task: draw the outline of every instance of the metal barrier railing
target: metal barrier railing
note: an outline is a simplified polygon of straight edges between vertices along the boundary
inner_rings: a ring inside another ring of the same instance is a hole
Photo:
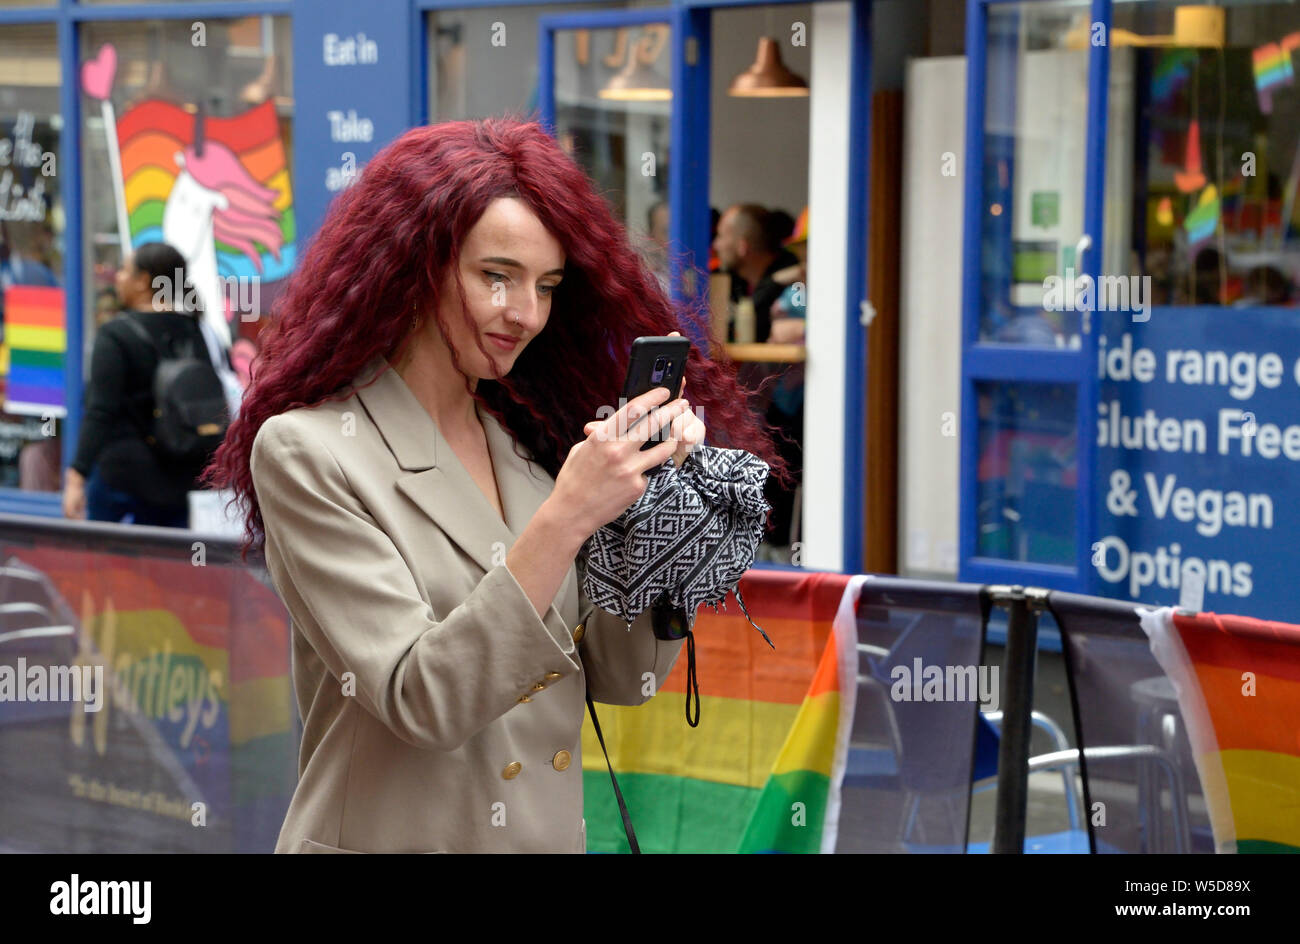
[[[289,678],[289,622],[257,554],[244,566],[235,539],[184,530],[0,515],[0,662],[22,655],[48,664],[105,665],[111,678],[111,724],[77,709],[0,705],[0,842],[15,849],[74,849],[94,846],[209,851],[260,850],[275,836],[295,780],[299,721]],[[1025,850],[1031,772],[1055,769],[1065,792],[1072,829],[1086,825],[1088,849],[1096,851],[1195,851],[1205,846],[1208,827],[1178,707],[1128,603],[1016,586],[982,586],[881,576],[864,583],[859,601],[860,683],[879,687],[901,660],[946,652],[943,634],[962,634],[961,649],[983,664],[988,622],[994,607],[1008,614],[997,730],[997,793],[990,852],[1015,853]],[[1063,747],[1059,736],[1050,755],[1031,757],[1038,621],[1048,611],[1060,624],[1077,748]],[[894,770],[861,776],[864,784],[892,782],[906,799],[898,814],[899,842],[909,843],[913,824],[928,826],[920,805],[939,794],[933,756],[910,768],[907,754],[927,751],[924,706],[912,706],[908,718],[886,703],[887,750],[895,752]],[[205,833],[159,827],[159,843],[133,846],[130,831],[149,836],[151,823],[183,821],[197,802],[218,827]],[[963,841],[969,842],[970,789],[975,777],[975,743],[983,720],[975,709],[958,735],[968,739]],[[23,832],[15,805],[24,794],[38,806],[35,832]],[[63,767],[37,770],[32,737],[58,748],[47,753]],[[103,819],[86,819],[85,805],[101,804]],[[195,579],[195,566],[209,567],[212,580]]]

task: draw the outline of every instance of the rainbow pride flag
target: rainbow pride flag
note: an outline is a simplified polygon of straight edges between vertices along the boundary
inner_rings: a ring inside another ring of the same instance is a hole
[[[267,101],[235,117],[204,117],[204,140],[216,142],[233,152],[240,166],[255,183],[268,191],[269,206],[278,212],[279,249],[274,253],[263,239],[255,245],[247,238],[231,236],[223,240],[221,227],[216,233],[217,272],[223,277],[260,277],[264,282],[283,278],[292,270],[295,260],[295,226],[287,157],[282,141],[279,120],[272,101]],[[195,115],[177,105],[152,98],[126,111],[117,124],[126,205],[133,247],[162,239],[162,222],[165,205],[181,170],[174,156],[194,142]],[[226,229],[233,234],[261,214],[243,189],[242,193],[233,192],[233,215]]]
[[[1156,659],[1174,684],[1205,796],[1216,847],[1219,852],[1256,853],[1300,853],[1300,626],[1208,613],[1187,617],[1167,608],[1138,611]]]
[[[12,414],[63,417],[67,412],[64,377],[67,339],[63,290],[58,288],[16,285],[5,289],[3,343],[0,347],[0,375],[5,377],[4,410]]]
[[[1300,31],[1289,35],[1279,42],[1270,42],[1255,48],[1252,52],[1253,71],[1261,113],[1268,114],[1272,112],[1272,95],[1275,90],[1294,83],[1294,72],[1290,52],[1300,44]]]
[[[856,649],[841,638],[847,631],[857,635],[851,609],[848,622],[837,620],[851,578],[846,575],[750,570],[739,585],[749,611],[777,644],[770,650],[734,604],[724,610],[700,609],[694,627],[701,706],[699,727],[688,727],[684,709],[687,661],[684,652],[657,695],[641,707],[597,706],[602,729],[643,852],[816,851],[834,840],[839,779],[843,770],[856,683],[845,686],[843,669],[850,654],[856,681]],[[587,846],[589,852],[627,852],[628,848],[600,746],[588,720],[582,733]]]
[[[1202,192],[1195,207],[1185,218],[1184,226],[1187,236],[1189,249],[1195,249],[1213,236],[1217,229],[1220,216],[1220,202],[1216,185],[1210,184]]]
[[[1158,50],[1156,63],[1152,72],[1151,85],[1151,96],[1155,102],[1165,102],[1184,86],[1189,78],[1197,57],[1197,50],[1184,48]]]
[[[858,671],[856,609],[859,590],[866,576],[853,576],[843,594],[823,656],[794,723],[755,806],[740,845],[740,852],[833,853],[838,832],[839,792],[845,770],[855,704]]]

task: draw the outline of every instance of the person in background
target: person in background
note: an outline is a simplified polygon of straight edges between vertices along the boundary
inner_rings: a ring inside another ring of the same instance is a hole
[[[1192,304],[1206,306],[1218,306],[1224,304],[1225,280],[1221,265],[1222,257],[1218,250],[1212,247],[1207,247],[1197,252],[1193,266],[1193,297]]]
[[[769,244],[775,247],[783,247],[794,231],[797,220],[781,209],[773,209],[768,211],[767,228]]]
[[[1244,280],[1244,293],[1242,298],[1235,303],[1233,307],[1270,306],[1285,306],[1291,303],[1291,281],[1280,269],[1272,265],[1261,265],[1253,268],[1246,273]]]
[[[721,216],[714,244],[722,268],[732,275],[732,304],[747,296],[752,299],[754,310],[754,340],[759,343],[768,342],[771,333],[772,306],[786,287],[773,279],[776,273],[799,265],[799,258],[781,244],[781,240],[790,234],[794,220],[780,211],[772,212],[758,204],[731,205]],[[771,548],[788,548],[801,458],[802,408],[789,415],[771,399],[779,388],[770,381],[788,371],[789,364],[748,362],[741,365],[738,376],[753,393],[751,404],[753,411],[780,432],[775,438],[778,452],[796,479],[788,485],[770,476],[764,493],[772,507],[771,518],[772,530],[765,535],[766,554],[781,558],[785,553]],[[736,339],[733,325],[728,328],[728,341]]]
[[[772,321],[768,341],[775,344],[803,344],[805,335],[807,283],[806,254],[808,227],[808,209],[806,206],[799,216],[793,230],[782,244],[798,258],[798,264],[773,273],[772,280],[785,287],[771,307]]]
[[[18,223],[5,221],[0,223],[0,290],[17,285],[48,287],[58,287],[59,280],[51,266],[47,264],[53,255],[51,247],[53,237],[45,223]]]
[[[771,325],[768,340],[770,344],[803,344],[805,339],[807,285],[806,280],[806,250],[808,231],[808,210],[805,206],[794,226],[783,241],[784,248],[796,257],[796,264],[772,273],[771,280],[783,289],[771,308]],[[802,455],[804,387],[804,364],[792,362],[781,371],[765,415],[766,422],[782,431],[783,438],[778,441],[778,448],[794,474],[797,484],[802,482]],[[773,518],[777,528],[770,541],[773,545],[789,546],[795,538],[794,525],[797,510],[795,488],[781,488],[774,484],[767,489],[767,499],[773,506]]]
[[[155,452],[144,438],[152,427],[154,374],[158,354],[125,323],[129,317],[142,325],[165,351],[187,344],[198,353],[207,346],[199,323],[201,312],[173,309],[174,300],[193,297],[181,253],[166,243],[149,243],[127,256],[117,274],[116,291],[124,309],[123,315],[102,325],[94,339],[90,376],[85,392],[85,412],[74,462],[66,471],[62,506],[66,517],[119,522],[130,516],[130,523],[188,528],[188,491],[200,488],[196,480],[210,456],[194,464],[177,465]],[[170,290],[178,276],[182,287]]]
[[[649,245],[645,253],[646,264],[657,277],[666,295],[671,293],[671,277],[668,253],[669,239],[669,207],[665,200],[657,200],[647,212],[647,226],[649,237]]]
[[[770,278],[775,272],[798,264],[798,259],[774,238],[782,221],[758,204],[737,204],[728,208],[721,216],[714,244],[721,268],[732,275],[732,302],[747,297],[752,298],[755,314],[755,341],[767,342],[770,328],[770,308],[784,288]],[[734,331],[729,330],[728,340],[734,340]]]
[[[114,288],[106,288],[99,291],[96,295],[94,316],[96,331],[104,324],[116,317],[122,308]]]

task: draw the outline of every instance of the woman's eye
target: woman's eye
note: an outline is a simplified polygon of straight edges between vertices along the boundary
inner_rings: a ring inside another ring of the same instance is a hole
[[[489,281],[494,283],[499,282],[505,282],[506,278],[503,274],[494,272],[485,272],[484,274],[488,277]]]
[[[543,285],[539,286],[539,290],[546,296],[550,296],[558,286],[556,285]]]

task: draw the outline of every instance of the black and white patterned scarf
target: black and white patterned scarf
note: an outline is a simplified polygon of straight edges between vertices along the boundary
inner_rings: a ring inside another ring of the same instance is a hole
[[[592,603],[630,623],[648,608],[684,610],[688,633],[701,603],[716,608],[733,591],[746,617],[772,646],[767,634],[750,618],[738,591],[738,581],[753,563],[770,507],[763,494],[770,466],[750,452],[699,445],[691,451],[679,469],[670,460],[650,475],[645,493],[618,518],[602,527],[585,542],[576,562],[583,591]]]

